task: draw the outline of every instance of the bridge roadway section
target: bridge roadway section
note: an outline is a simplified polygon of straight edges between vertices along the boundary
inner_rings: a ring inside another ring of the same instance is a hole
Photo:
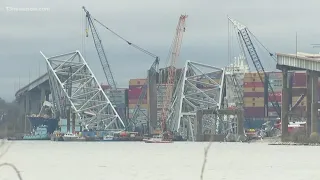
[[[318,98],[318,79],[320,75],[320,54],[311,54],[303,53],[291,54],[287,54],[277,53],[277,69],[281,70],[283,75],[282,102],[281,110],[282,130],[282,141],[286,141],[288,134],[288,125],[289,119],[288,121],[289,103],[289,95],[292,90],[292,87],[288,86],[288,71],[307,71],[307,92],[306,96],[307,100],[306,106],[307,110],[307,136],[314,132],[318,132],[317,124],[318,122],[318,111],[319,107]]]
[[[49,79],[48,74],[46,73],[36,79],[27,85],[23,87],[16,92],[15,96],[20,108],[20,112],[19,116],[21,120],[25,120],[26,115],[37,114],[39,113],[41,107],[43,102],[46,100],[48,101],[50,92]]]

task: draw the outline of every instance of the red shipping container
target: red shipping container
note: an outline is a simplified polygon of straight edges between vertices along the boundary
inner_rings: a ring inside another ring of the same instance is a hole
[[[268,101],[269,102],[281,102],[282,101],[282,97],[280,93],[275,93],[275,96],[273,96],[269,94]]]
[[[129,89],[131,89],[142,88],[144,86],[142,85],[129,85]]]
[[[130,88],[128,91],[128,99],[139,99],[140,95],[142,91],[142,89],[140,88]]]
[[[265,110],[265,108],[263,107],[245,107],[245,112],[244,116],[247,118],[261,118],[265,116],[264,114]]]
[[[264,92],[244,92],[244,98],[247,97],[264,97]]]
[[[243,87],[247,88],[248,87],[264,87],[264,84],[261,82],[244,82]]]
[[[293,75],[292,86],[295,87],[306,87],[307,77],[306,73],[304,71],[303,73],[299,72],[300,73],[295,72]]]

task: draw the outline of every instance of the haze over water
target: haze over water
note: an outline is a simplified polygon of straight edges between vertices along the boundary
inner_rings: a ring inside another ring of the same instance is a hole
[[[104,180],[108,179],[119,180],[199,180],[204,154],[204,148],[208,143],[177,142],[170,144],[148,144],[140,142],[62,142],[40,141],[15,141],[11,146],[9,151],[6,155],[2,157],[1,162],[10,162],[15,164],[21,172],[24,180]],[[269,180],[319,180],[320,176],[319,166],[320,164],[320,159],[319,155],[320,147],[274,146],[269,146],[265,143],[213,143],[209,153],[208,160],[204,176],[204,180],[246,180],[250,179]],[[0,171],[0,180],[9,180],[18,179],[12,170],[7,167],[3,167]]]

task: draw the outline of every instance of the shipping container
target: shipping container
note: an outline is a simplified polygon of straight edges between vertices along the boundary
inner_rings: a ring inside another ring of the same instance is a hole
[[[129,103],[127,104],[137,104],[139,100],[140,99],[129,99],[128,101]],[[148,103],[147,99],[142,99],[141,102],[141,104],[148,104]]]
[[[306,94],[307,92],[307,88],[303,87],[305,88],[292,88],[292,96],[300,96],[302,94]]]
[[[244,92],[243,98],[244,97],[262,97],[263,99],[264,95],[264,92]]]
[[[283,75],[282,72],[268,72],[268,76],[269,80],[280,79],[282,80]]]
[[[282,96],[280,95],[281,96],[277,95],[274,96],[269,94],[268,98],[268,102],[272,102],[276,101],[277,102],[281,102],[282,100]]]
[[[246,88],[252,88],[257,87],[255,88],[260,87],[264,87],[264,86],[263,82],[243,82],[243,87]]]
[[[306,87],[307,77],[307,76],[306,72],[296,72],[293,74],[292,81],[292,87]]]
[[[264,92],[264,87],[254,87],[252,88],[244,88],[244,92]]]
[[[130,88],[128,91],[128,97],[129,101],[131,99],[139,99],[141,92],[142,94],[142,89],[140,88]],[[147,97],[148,96],[144,97],[147,98]]]
[[[247,118],[263,118],[264,116],[265,108],[263,107],[245,107],[244,110],[244,116]]]
[[[275,106],[277,102],[278,103],[281,109],[282,103],[281,101],[276,102],[272,101],[269,101],[268,103],[268,107],[273,107],[272,102]]]
[[[278,117],[278,113],[275,111],[269,111],[268,113],[268,117]]]
[[[249,77],[247,78],[255,77],[259,78],[258,72],[248,72],[244,74],[244,77],[246,78]],[[263,77],[264,77],[264,73],[260,73],[260,76]]]
[[[268,92],[268,96],[270,97],[275,96],[280,96],[281,98],[282,94],[282,91],[278,92],[271,93],[273,92]]]
[[[273,89],[274,88],[282,88],[283,85],[282,82],[283,84],[282,79],[281,80],[277,79],[269,79],[269,82]]]
[[[244,101],[244,106],[247,107],[264,107],[264,101],[246,101],[245,103]]]
[[[292,102],[295,102],[299,100],[300,96],[296,96],[292,97]],[[307,99],[306,96],[301,100],[304,101]]]
[[[120,89],[116,90],[105,90],[105,92],[107,96],[111,102],[113,104],[117,105],[122,104],[126,104],[127,102],[128,90],[126,89]]]
[[[298,106],[292,111],[295,112],[305,112],[306,110],[306,106],[305,105],[303,106]]]
[[[244,102],[264,102],[264,97],[245,97],[243,98]]]
[[[148,109],[149,107],[149,105],[147,104],[140,104],[140,108],[143,109]],[[134,109],[136,106],[136,104],[129,104],[129,109]]]
[[[146,79],[130,79],[129,81],[129,85],[144,85],[144,84],[146,81]]]
[[[128,87],[129,91],[131,89],[138,89],[136,88],[142,89],[143,87],[143,85],[129,85],[129,89]]]
[[[259,77],[244,77],[243,82],[264,82],[265,80],[263,76],[263,81],[261,81]]]

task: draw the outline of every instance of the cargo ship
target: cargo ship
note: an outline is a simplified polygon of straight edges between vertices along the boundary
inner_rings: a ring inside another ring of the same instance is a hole
[[[40,126],[46,126],[47,128],[47,132],[48,134],[52,134],[58,127],[58,119],[54,118],[53,117],[53,112],[52,108],[53,106],[50,102],[46,101],[45,101],[42,106],[40,111],[39,114],[35,114],[28,116],[27,117],[29,121],[31,124],[32,129],[35,129]]]

